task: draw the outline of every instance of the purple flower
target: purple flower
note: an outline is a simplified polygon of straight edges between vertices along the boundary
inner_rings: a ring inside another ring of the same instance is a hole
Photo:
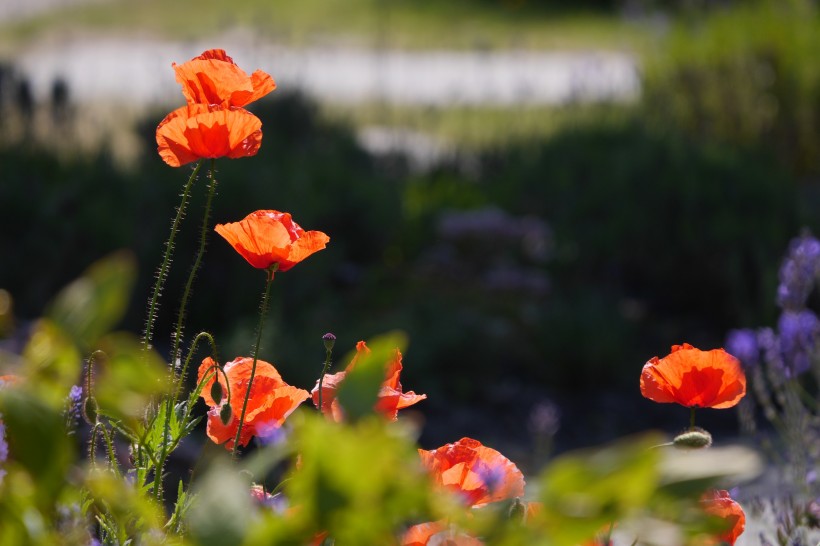
[[[8,457],[8,444],[5,437],[5,425],[2,419],[2,415],[0,415],[0,464],[6,461]],[[6,472],[4,469],[0,468],[0,483],[1,485]]]
[[[261,423],[257,426],[257,437],[263,445],[278,445],[285,441],[287,437],[287,432],[283,427],[272,421],[273,422]]]
[[[794,377],[808,370],[811,366],[811,361],[817,346],[817,337],[820,332],[820,321],[812,311],[805,309],[801,311],[793,311],[787,310],[782,313],[778,322],[778,326],[780,342],[780,349],[784,363]]]
[[[727,352],[740,360],[744,367],[748,369],[752,368],[758,364],[760,351],[758,344],[757,336],[754,331],[747,329],[735,329],[728,332],[725,346]]]
[[[531,412],[529,420],[529,425],[530,431],[539,436],[553,436],[559,431],[561,413],[559,408],[552,401],[546,400],[535,405]]]
[[[67,398],[66,399],[64,412],[65,416],[66,428],[70,433],[72,433],[81,414],[82,408],[83,388],[79,385],[74,385],[71,388]]]
[[[789,251],[781,266],[779,277],[780,283],[777,290],[777,304],[784,309],[797,309],[803,307],[814,285],[814,281],[820,272],[820,241],[809,235],[803,235],[791,241]]]

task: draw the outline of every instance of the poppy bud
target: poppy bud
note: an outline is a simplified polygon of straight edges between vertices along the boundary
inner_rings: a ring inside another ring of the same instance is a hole
[[[526,507],[521,501],[519,497],[516,497],[510,507],[508,515],[508,519],[518,522],[523,522],[526,514]]]
[[[673,441],[673,445],[679,448],[690,449],[708,448],[712,443],[712,435],[704,429],[696,427],[679,434]]]
[[[98,410],[98,405],[94,397],[88,397],[84,402],[82,412],[83,416],[87,423],[91,425],[95,424],[97,420]]]
[[[223,395],[223,388],[221,384],[216,380],[211,387],[210,393],[213,400],[216,405],[218,405],[221,403]]]
[[[336,336],[331,333],[326,333],[323,337],[323,342],[325,347],[327,351],[331,351],[333,348],[336,340]]]
[[[232,410],[230,404],[225,404],[220,411],[220,418],[223,424],[227,426],[230,421],[231,421],[232,417]]]

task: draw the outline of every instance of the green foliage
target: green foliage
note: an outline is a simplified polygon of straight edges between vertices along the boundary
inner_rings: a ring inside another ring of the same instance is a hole
[[[668,37],[650,58],[646,73],[645,100],[648,115],[659,125],[670,125],[686,130],[696,138],[707,138],[775,153],[790,170],[801,175],[817,175],[820,162],[820,71],[815,60],[820,44],[820,22],[816,2],[809,0],[778,1],[758,0],[711,12],[707,16],[677,23]]]
[[[339,388],[337,398],[345,413],[345,417],[355,422],[367,415],[373,414],[379,392],[379,388],[384,379],[385,371],[385,363],[391,360],[396,350],[405,351],[407,342],[406,336],[398,332],[373,338],[368,344],[369,351],[358,355],[354,350],[341,361],[349,362],[356,357],[356,365],[346,376]]]

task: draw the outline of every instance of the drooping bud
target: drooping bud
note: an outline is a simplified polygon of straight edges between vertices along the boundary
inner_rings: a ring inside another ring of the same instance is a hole
[[[521,501],[519,497],[516,497],[511,505],[509,510],[508,517],[511,520],[519,522],[523,522],[526,514],[526,507]]]
[[[94,397],[89,396],[85,400],[83,404],[82,411],[83,416],[85,420],[89,425],[93,425],[96,423],[98,414],[98,403]]]
[[[712,441],[712,437],[710,433],[703,429],[698,427],[695,427],[680,434],[674,438],[673,443],[675,447],[686,449],[698,449],[711,447]]]
[[[216,405],[218,405],[221,403],[223,396],[223,389],[222,384],[215,380],[211,387],[210,391],[211,397]]]
[[[336,340],[336,336],[332,333],[327,332],[322,338],[325,347],[327,351],[331,351],[333,348]]]
[[[225,404],[220,411],[220,419],[224,425],[228,425],[232,418],[232,409],[229,404]]]

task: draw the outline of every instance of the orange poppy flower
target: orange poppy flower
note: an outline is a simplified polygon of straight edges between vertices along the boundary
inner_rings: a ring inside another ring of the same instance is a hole
[[[266,433],[273,427],[279,427],[296,408],[310,396],[307,391],[286,384],[274,366],[262,360],[257,360],[257,366],[251,389],[239,444],[245,447],[252,437]],[[251,374],[253,359],[249,357],[240,357],[226,364],[223,369],[230,385],[230,392],[227,388],[224,377],[221,372],[207,381],[200,395],[210,408],[208,412],[207,431],[208,437],[217,444],[225,443],[225,447],[230,450],[233,448],[243,404]],[[202,381],[206,374],[213,372],[215,363],[212,358],[206,357],[200,366],[198,372],[198,381]],[[224,397],[218,405],[211,395],[211,387],[217,379],[223,388]],[[231,416],[228,423],[224,424],[219,416],[225,404],[230,404]],[[228,391],[232,397],[229,403],[226,398]]]
[[[179,65],[172,63],[176,75],[176,79],[182,86],[182,90],[189,104],[200,104],[242,107],[268,94],[276,88],[273,78],[259,69],[249,76],[221,49],[211,49],[185,63]]]
[[[390,420],[397,420],[398,410],[411,406],[426,398],[425,394],[417,395],[413,391],[403,392],[399,378],[402,368],[402,353],[396,349],[391,360],[385,364],[385,379],[381,385],[375,407],[376,411]],[[344,413],[336,398],[338,389],[348,372],[354,368],[360,355],[370,353],[369,349],[364,341],[359,341],[356,347],[357,353],[348,365],[344,371],[333,374],[325,374],[322,383],[322,413],[333,418],[336,422],[341,422],[344,418]],[[319,408],[319,381],[311,392],[314,405]]]
[[[719,535],[715,537],[716,542],[734,545],[736,540],[745,531],[745,514],[741,506],[729,496],[728,490],[714,490],[706,493],[701,500],[705,511],[709,514],[725,521],[725,531]]]
[[[450,528],[445,524],[441,522],[430,522],[411,526],[404,534],[401,539],[400,546],[426,546],[430,545],[455,546],[483,546],[484,543],[480,540],[458,531]]]
[[[192,104],[174,110],[161,121],[156,130],[156,139],[160,156],[169,166],[176,167],[204,158],[216,158],[223,157],[236,158],[254,156],[258,151],[262,141],[261,122],[256,116],[241,108],[213,106],[201,104]]]
[[[290,214],[272,210],[259,210],[250,214],[239,222],[215,225],[215,231],[228,241],[238,253],[244,257],[255,268],[266,269],[274,264],[278,264],[277,271],[286,271],[315,252],[324,249],[330,238],[320,231],[305,231],[293,221]]]
[[[429,451],[418,449],[423,464],[431,474],[435,483],[461,495],[468,506],[480,506],[492,502],[523,496],[525,485],[524,476],[514,463],[492,448],[483,446],[479,441],[469,438],[463,438],[457,442]]]
[[[727,408],[735,406],[746,393],[746,381],[745,374],[738,359],[721,349],[703,351],[685,343],[673,346],[669,355],[661,359],[654,357],[643,366],[640,381],[640,386],[643,396],[656,402],[665,403],[677,403],[690,408]]]

